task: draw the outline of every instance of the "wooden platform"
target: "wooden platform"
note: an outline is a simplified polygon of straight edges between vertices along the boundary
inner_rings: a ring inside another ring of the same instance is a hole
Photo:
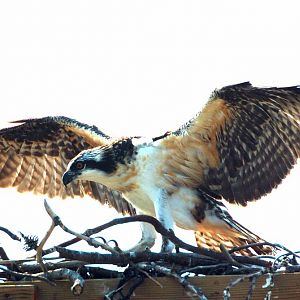
[[[115,278],[108,280],[87,280],[83,294],[80,296],[73,296],[70,290],[71,282],[63,281],[59,281],[55,287],[49,285],[43,282],[9,282],[0,284],[0,300],[8,299],[19,300],[60,300],[83,299],[88,300],[103,299],[103,295],[116,286],[118,282]],[[144,283],[137,289],[134,295],[131,299],[158,299],[162,300],[167,299],[196,299],[191,297],[186,292],[176,281],[169,278],[159,278],[158,281],[164,287],[161,287],[150,279],[146,279]],[[300,272],[293,274],[282,274],[274,276],[274,281],[275,285],[272,289],[272,299],[296,299],[300,299]],[[240,276],[205,276],[207,277],[194,278],[190,280],[194,284],[202,288],[202,289],[209,300],[223,299],[223,290],[231,280]],[[230,291],[232,300],[238,300],[245,299],[248,291],[249,285],[248,280],[240,283]],[[261,287],[265,282],[266,277],[262,277],[257,282],[253,295],[252,300],[263,300],[268,290]]]

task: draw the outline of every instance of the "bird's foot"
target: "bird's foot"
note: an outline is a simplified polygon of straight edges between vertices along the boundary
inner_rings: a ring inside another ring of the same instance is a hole
[[[164,237],[163,236],[162,241],[161,252],[164,253],[170,253],[174,250],[175,246],[168,238]]]
[[[128,253],[133,252],[143,252],[148,250],[152,248],[155,243],[155,238],[151,238],[153,239],[141,239],[138,244],[137,244],[133,247],[125,251],[126,252]]]

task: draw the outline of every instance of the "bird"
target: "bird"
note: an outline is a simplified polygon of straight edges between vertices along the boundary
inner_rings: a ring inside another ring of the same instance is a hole
[[[115,138],[106,135],[95,126],[90,126],[68,117],[58,116],[15,121],[14,127],[0,129],[0,187],[15,187],[20,193],[29,191],[53,197],[67,198],[87,195],[111,206],[124,215],[144,214],[156,217],[166,229],[173,230],[175,225],[184,229],[194,231],[197,245],[219,252],[221,244],[230,250],[235,247],[250,245],[264,240],[235,220],[230,214],[224,202],[245,206],[269,193],[280,184],[297,162],[300,155],[300,87],[254,87],[248,81],[214,90],[203,109],[193,118],[178,129],[153,138],[139,136]],[[143,251],[152,247],[156,239],[156,234],[152,224],[142,223],[142,238],[130,251]],[[271,250],[269,246],[258,245],[238,251],[243,255],[254,255],[269,254]],[[167,239],[162,239],[161,252],[172,252],[175,245]]]

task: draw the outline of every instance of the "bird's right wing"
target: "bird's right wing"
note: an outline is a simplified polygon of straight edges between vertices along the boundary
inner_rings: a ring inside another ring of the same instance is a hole
[[[20,192],[25,192],[29,191],[39,194],[46,195],[51,198],[56,197],[62,198],[79,196],[80,197],[87,195],[98,200],[103,204],[107,204],[123,214],[134,214],[135,210],[118,192],[113,191],[98,183],[87,181],[76,181],[65,187],[62,182],[62,176],[70,160],[83,150],[105,144],[109,138],[96,127],[86,125],[75,120],[64,117],[44,117],[46,118],[23,120],[12,123],[22,123],[16,126],[0,130],[0,187],[14,187]]]

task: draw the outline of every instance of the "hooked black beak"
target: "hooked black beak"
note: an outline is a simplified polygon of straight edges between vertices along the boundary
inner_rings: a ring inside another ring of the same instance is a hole
[[[71,171],[68,171],[64,173],[62,179],[64,185],[66,186],[76,178],[76,174],[75,173]]]

